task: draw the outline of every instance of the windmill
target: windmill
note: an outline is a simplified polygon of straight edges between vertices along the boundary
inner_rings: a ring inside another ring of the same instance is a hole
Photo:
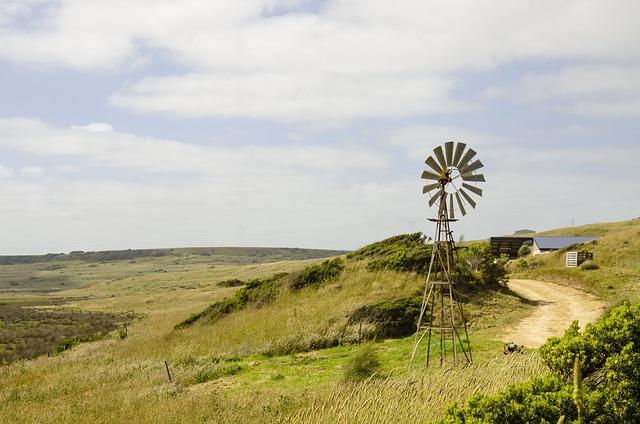
[[[422,343],[426,343],[426,365],[429,365],[432,347],[439,350],[441,365],[452,360],[455,365],[458,361],[458,348],[462,350],[467,362],[471,363],[472,359],[465,316],[455,289],[456,283],[453,271],[456,249],[449,223],[457,221],[456,214],[466,215],[467,207],[476,208],[475,196],[482,196],[482,191],[477,184],[485,181],[484,175],[476,172],[484,166],[480,160],[474,160],[476,152],[464,143],[449,141],[433,150],[433,155],[424,160],[430,169],[423,171],[421,178],[427,181],[422,193],[429,195],[428,206],[437,206],[438,216],[428,220],[437,224],[431,258],[426,280],[426,284],[409,367],[411,366]]]

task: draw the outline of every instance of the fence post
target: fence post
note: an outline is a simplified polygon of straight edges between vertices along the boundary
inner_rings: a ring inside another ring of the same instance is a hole
[[[168,364],[166,360],[164,362],[166,369],[169,381],[172,382],[172,379]]]

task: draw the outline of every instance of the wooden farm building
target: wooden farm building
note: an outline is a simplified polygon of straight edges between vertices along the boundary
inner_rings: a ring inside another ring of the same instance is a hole
[[[572,245],[589,242],[598,238],[596,237],[568,236],[538,236],[528,237],[506,236],[500,237],[491,237],[489,241],[491,248],[491,252],[494,256],[498,256],[505,254],[512,258],[517,257],[518,251],[522,245],[526,245],[530,247],[531,251],[535,255],[561,249]]]

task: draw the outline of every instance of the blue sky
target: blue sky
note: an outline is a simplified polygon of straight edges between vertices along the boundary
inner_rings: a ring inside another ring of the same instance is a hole
[[[452,225],[455,239],[482,239],[523,229],[541,230],[639,218],[640,36],[636,22],[640,7],[635,1],[459,1],[303,0],[175,1],[171,0],[87,1],[0,0],[0,254],[37,254],[87,250],[195,246],[269,246],[354,249],[392,235],[418,231],[431,235],[434,230],[420,175],[433,148],[450,140],[464,142],[478,152],[486,179],[477,208]]]

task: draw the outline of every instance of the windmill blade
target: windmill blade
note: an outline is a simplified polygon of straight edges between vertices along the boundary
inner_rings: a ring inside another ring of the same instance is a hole
[[[453,198],[454,196],[455,195],[451,194],[449,196],[449,211],[450,219],[455,219]]]
[[[458,192],[455,193],[455,194],[458,206],[463,216],[467,215],[466,214],[466,211],[463,205],[463,203]]]
[[[443,187],[442,189],[438,190],[430,199],[428,203],[429,206],[431,207],[440,197],[444,191]]]
[[[473,186],[469,184],[463,183],[462,186],[463,187],[477,195],[481,197],[482,197],[482,189],[479,188],[475,186]]]
[[[483,174],[467,174],[461,176],[463,180],[463,181],[480,182],[485,182],[485,179]]]
[[[421,177],[422,179],[433,180],[440,180],[440,175],[426,170],[422,173]]]
[[[447,169],[447,166],[443,151],[441,146],[437,146],[434,150],[435,155],[438,160],[438,162],[441,166],[441,169]]]
[[[424,186],[422,191],[424,195],[425,194],[432,190],[441,186],[441,184],[439,183],[434,183],[432,184],[428,184]]]
[[[438,164],[432,156],[429,156],[425,161],[425,163],[438,173],[440,173],[441,172],[443,168]]]
[[[461,159],[457,166],[458,168],[459,169],[464,168],[476,154],[476,152],[471,148],[467,150],[467,151]]]
[[[484,166],[480,160],[477,160],[460,169],[459,167],[459,172],[464,175],[464,174],[468,174]]]
[[[457,167],[460,161],[460,159],[466,147],[466,143],[459,142],[456,146],[455,152],[452,163],[450,164]]]
[[[449,141],[444,144],[445,148],[445,155],[446,163],[447,167],[451,166],[452,164],[453,149],[454,143],[453,141]]]
[[[471,207],[475,209],[476,204],[474,200],[462,189],[460,189],[459,192],[464,198]]]

